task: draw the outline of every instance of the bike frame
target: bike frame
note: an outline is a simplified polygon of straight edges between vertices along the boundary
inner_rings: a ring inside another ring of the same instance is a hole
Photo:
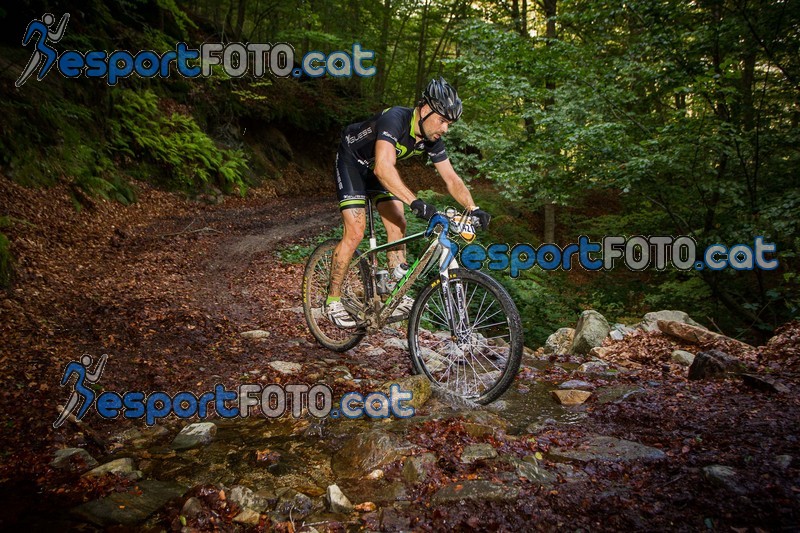
[[[447,320],[452,332],[457,335],[460,320],[456,320],[450,296],[449,271],[459,266],[454,256],[447,262],[450,250],[446,250],[441,238],[442,234],[447,235],[450,220],[440,214],[433,228],[403,238],[396,241],[378,246],[375,234],[374,219],[371,199],[367,198],[366,205],[369,234],[369,249],[364,252],[362,256],[354,258],[348,268],[358,268],[358,264],[367,255],[369,267],[369,277],[366,309],[351,310],[357,318],[357,326],[366,328],[368,333],[374,333],[390,322],[390,317],[403,297],[419,277],[423,275],[439,253],[440,264],[439,276],[445,296]],[[438,235],[409,268],[404,277],[399,280],[385,302],[381,298],[376,289],[377,253],[388,251],[433,234]],[[456,294],[457,309],[466,310],[463,292],[459,290]],[[443,227],[437,232],[439,224]]]

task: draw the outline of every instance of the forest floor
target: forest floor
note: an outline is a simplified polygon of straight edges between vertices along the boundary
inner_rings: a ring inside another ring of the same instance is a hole
[[[245,199],[228,198],[220,205],[197,203],[141,184],[139,202],[129,207],[98,199],[76,212],[67,186],[33,191],[0,178],[0,215],[10,217],[11,226],[4,230],[11,240],[17,274],[9,290],[0,293],[0,371],[5,385],[0,394],[0,526],[24,523],[32,513],[62,512],[93,497],[130,488],[115,478],[88,485],[50,466],[55,449],[80,446],[95,454],[108,453],[114,435],[136,424],[125,419],[106,421],[90,412],[80,425],[70,421],[57,430],[52,426],[69,393],[59,385],[68,364],[84,355],[109,357],[101,381],[115,391],[201,391],[217,382],[233,388],[252,372],[273,383],[286,379],[266,363],[273,360],[310,364],[328,357],[349,363],[353,377],[394,379],[411,373],[407,357],[399,350],[376,356],[333,354],[315,344],[299,314],[302,265],[280,262],[276,251],[335,227],[340,221],[333,198],[271,198],[254,191]],[[668,363],[669,348],[660,336],[643,337],[630,341],[631,358],[642,366],[622,381],[647,391],[622,401],[586,403],[581,424],[547,425],[522,435],[495,434],[490,443],[498,447],[527,446],[547,468],[551,449],[578,448],[597,434],[637,442],[662,451],[666,459],[654,462],[591,461],[580,463],[550,486],[515,480],[516,498],[432,504],[431,496],[445,484],[478,479],[498,480],[497,468],[490,462],[463,463],[441,459],[428,483],[408,492],[412,505],[394,512],[392,519],[372,523],[366,518],[329,524],[327,529],[455,529],[714,530],[733,531],[796,530],[800,525],[800,326],[789,324],[772,343],[748,355],[756,372],[768,373],[785,387],[784,392],[756,391],[737,378],[689,382],[684,371]],[[412,443],[443,455],[459,456],[465,445],[476,441],[451,419],[419,426],[407,436]],[[239,334],[256,328],[270,331],[269,343],[257,343]],[[710,475],[706,466],[730,466],[729,475]],[[524,391],[533,375],[522,371],[515,387]],[[227,516],[216,524],[222,531],[240,528]],[[294,524],[270,524],[275,529],[293,530]],[[163,528],[175,525],[165,513]]]

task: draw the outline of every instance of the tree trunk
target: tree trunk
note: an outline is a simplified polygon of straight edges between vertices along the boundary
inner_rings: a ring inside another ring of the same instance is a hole
[[[551,46],[553,42],[557,37],[556,28],[557,0],[544,0],[544,5],[546,20],[546,29],[547,47]],[[544,210],[544,242],[549,243],[555,242],[555,204],[548,199],[545,199]],[[555,102],[553,95],[556,87],[555,82],[550,78],[545,81],[549,94],[545,102],[545,109],[552,106]]]
[[[375,96],[378,102],[383,102],[384,93],[387,79],[387,60],[389,31],[392,12],[391,0],[384,0],[382,12],[382,17],[381,32],[376,60],[376,85]]]

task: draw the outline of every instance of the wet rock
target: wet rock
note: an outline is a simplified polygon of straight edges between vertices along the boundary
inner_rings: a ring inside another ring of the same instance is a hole
[[[544,355],[559,354],[563,354],[568,353],[572,345],[575,332],[574,328],[560,328],[548,337],[544,346]]]
[[[745,488],[740,484],[736,471],[731,467],[723,465],[710,465],[703,468],[703,475],[709,482],[716,486],[737,494],[743,494],[747,492]]]
[[[251,509],[244,509],[233,518],[233,522],[240,523],[246,525],[253,526],[257,526],[260,522],[260,513],[257,512]]]
[[[574,354],[586,354],[593,348],[602,345],[603,340],[609,333],[610,327],[606,319],[599,312],[592,310],[582,312],[576,326],[573,342],[571,347],[569,353]]]
[[[327,487],[327,499],[329,503],[330,509],[333,512],[348,514],[353,511],[354,507],[350,501],[342,492],[338,486],[334,484]]]
[[[744,364],[736,358],[725,353],[719,350],[708,350],[710,351],[698,353],[689,369],[688,375],[688,379],[693,380],[710,379],[724,377],[731,373],[739,373],[745,370]]]
[[[655,461],[665,459],[666,455],[660,450],[634,442],[605,436],[594,436],[574,450],[560,447],[552,447],[549,454],[551,459],[557,462],[571,461],[583,463],[595,460],[607,462]]]
[[[640,394],[646,392],[642,388],[632,385],[623,384],[621,385],[613,385],[600,388],[595,391],[597,403],[602,404],[608,403],[616,401],[625,400],[631,396],[636,394]]]
[[[234,486],[230,491],[228,495],[228,499],[236,504],[243,509],[249,509],[260,512],[263,512],[269,509],[270,503],[268,499],[258,495],[248,488],[243,486]]]
[[[204,422],[200,423],[195,423],[185,426],[172,442],[172,448],[178,450],[189,449],[197,446],[209,444],[215,437],[217,430],[216,424],[209,422]]]
[[[133,459],[129,458],[120,458],[101,465],[84,474],[84,477],[99,477],[109,473],[132,479],[138,479],[142,476],[141,472],[135,470]]]
[[[151,480],[144,480],[137,483],[137,490],[113,493],[107,496],[87,503],[73,509],[73,513],[99,526],[106,526],[117,524],[132,526],[144,520],[172,499],[180,497],[186,492],[186,487],[177,483]]]
[[[275,521],[286,521],[291,517],[293,520],[302,519],[308,516],[316,510],[313,500],[306,494],[287,488],[280,492],[275,512],[269,514]]]
[[[411,484],[425,482],[429,474],[430,470],[436,462],[436,456],[432,453],[424,453],[424,454],[407,457],[403,466],[402,476],[405,481]],[[463,454],[462,459],[463,462]]]
[[[559,389],[569,389],[590,390],[594,390],[596,386],[591,383],[585,381],[579,380],[569,380],[559,385]]]
[[[402,406],[414,408],[415,411],[420,409],[430,398],[432,393],[431,381],[423,375],[413,375],[404,377],[384,383],[379,389],[389,395],[391,385],[395,384],[399,386],[402,391],[411,392],[412,396],[411,400],[402,402]]]
[[[552,394],[561,405],[569,406],[580,405],[584,403],[591,395],[591,392],[573,389],[569,390],[557,390],[551,391]]]
[[[384,508],[381,513],[381,531],[410,531],[410,518],[405,516],[400,515],[396,509],[390,507],[388,508]]]
[[[599,374],[604,373],[608,371],[609,367],[608,363],[601,361],[590,361],[580,365],[580,366],[577,370],[578,372],[590,374]]]
[[[674,350],[671,354],[671,360],[674,362],[683,366],[691,366],[695,359],[695,355],[689,352],[682,350]]]
[[[523,460],[511,455],[505,455],[500,458],[515,467],[517,477],[523,477],[533,482],[543,485],[552,485],[557,481],[557,477],[555,473],[548,471],[541,466],[535,456],[526,456]]]
[[[462,452],[461,458],[461,462],[469,464],[479,460],[496,458],[498,454],[496,450],[488,443],[481,443],[477,444],[473,444],[465,446]]]
[[[465,480],[447,485],[442,488],[433,495],[432,500],[434,504],[450,503],[464,501],[471,501],[510,502],[515,501],[518,495],[518,489],[512,486],[483,480]]]
[[[375,469],[366,476],[367,479],[374,480],[382,479],[384,476],[384,471],[380,469]]]
[[[694,326],[705,329],[702,325],[693,320],[688,314],[682,311],[674,310],[664,310],[660,311],[647,313],[643,318],[642,322],[635,327],[650,332],[661,331],[658,325],[659,320],[675,322]]]
[[[789,393],[790,389],[785,385],[772,376],[751,374],[741,374],[744,384],[752,388],[768,392],[779,393]]]
[[[49,465],[58,469],[68,469],[72,471],[80,471],[95,467],[99,464],[97,460],[92,457],[85,449],[79,448],[68,448],[57,450],[54,454],[54,458]]]
[[[385,464],[401,458],[411,450],[402,445],[399,439],[396,435],[379,430],[371,430],[357,435],[349,439],[340,451],[335,454],[332,460],[332,468],[336,475],[342,477],[360,477]]]
[[[256,329],[258,330],[253,330],[240,333],[240,337],[248,339],[264,339],[270,336],[270,332],[264,330]]]
[[[191,497],[186,500],[181,510],[181,515],[188,517],[193,517],[198,515],[202,513],[203,509],[202,504],[198,498],[194,497]]]

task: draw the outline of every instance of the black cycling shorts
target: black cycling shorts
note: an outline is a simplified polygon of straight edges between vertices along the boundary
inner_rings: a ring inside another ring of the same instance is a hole
[[[376,204],[388,200],[400,200],[388,192],[375,175],[371,168],[361,164],[347,151],[341,148],[337,151],[335,167],[335,178],[340,211],[351,208],[365,208],[367,197],[371,197]]]

